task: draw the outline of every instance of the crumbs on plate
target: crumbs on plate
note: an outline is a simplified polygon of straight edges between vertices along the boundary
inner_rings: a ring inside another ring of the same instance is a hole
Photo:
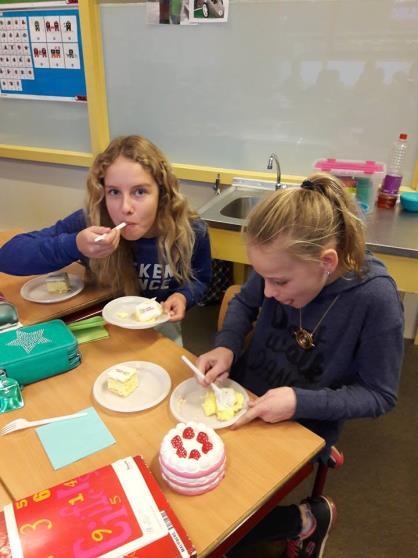
[[[120,319],[127,319],[129,317],[129,313],[124,311],[120,311],[115,313],[116,317]]]
[[[179,396],[177,400],[177,406],[180,410],[183,407],[186,402],[186,399],[183,397]]]

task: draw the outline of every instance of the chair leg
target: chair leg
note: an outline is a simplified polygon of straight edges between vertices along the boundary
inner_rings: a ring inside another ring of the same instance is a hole
[[[344,457],[343,453],[338,450],[334,445],[331,448],[330,456],[326,464],[322,462],[318,464],[313,487],[312,492],[312,497],[316,497],[321,495],[323,493],[327,475],[330,468],[335,469],[339,469],[343,465],[344,461]]]
[[[314,484],[312,491],[312,497],[317,497],[323,494],[323,491],[325,484],[328,471],[329,468],[327,464],[323,463],[318,463],[317,469],[315,477]]]

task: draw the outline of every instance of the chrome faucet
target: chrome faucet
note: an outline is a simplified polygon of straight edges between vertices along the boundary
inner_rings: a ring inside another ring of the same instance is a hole
[[[273,160],[275,161],[277,169],[277,174],[276,179],[275,190],[277,190],[283,188],[282,184],[281,183],[281,170],[279,161],[278,157],[276,153],[272,153],[269,158],[267,166],[268,171],[273,169]]]
[[[221,194],[220,181],[220,173],[218,173],[213,188],[217,196]]]

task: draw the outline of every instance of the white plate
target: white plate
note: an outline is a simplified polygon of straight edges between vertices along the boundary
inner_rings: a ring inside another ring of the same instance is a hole
[[[222,384],[222,387],[231,387],[240,392],[244,395],[244,408],[240,411],[231,419],[227,421],[221,421],[216,418],[216,415],[206,416],[203,410],[202,405],[208,388],[201,386],[195,378],[190,378],[179,384],[173,391],[170,398],[170,409],[175,418],[182,422],[194,421],[203,423],[210,427],[217,429],[224,428],[232,425],[241,416],[245,413],[249,398],[247,392],[243,387],[234,381],[229,379]]]
[[[29,301],[40,303],[51,303],[60,302],[72,298],[82,291],[84,287],[84,282],[78,275],[72,274],[68,274],[71,290],[65,293],[51,293],[47,291],[46,279],[47,275],[40,276],[32,279],[25,283],[21,288],[20,293],[23,298]]]
[[[118,363],[136,368],[138,372],[138,388],[127,397],[119,396],[107,390],[107,373],[118,364],[116,364],[102,372],[96,380],[93,386],[93,395],[96,401],[104,407],[110,410],[115,411],[128,413],[144,410],[153,407],[162,401],[169,393],[171,386],[171,379],[167,371],[158,365],[145,361],[130,361],[128,362]]]
[[[107,322],[120,327],[130,329],[145,329],[152,328],[169,320],[168,314],[163,314],[158,318],[154,320],[146,322],[139,322],[135,317],[135,307],[140,303],[149,300],[148,298],[136,296],[126,296],[115,299],[104,306],[102,313],[103,318]],[[116,315],[121,312],[125,312],[129,315],[125,318],[121,318]]]

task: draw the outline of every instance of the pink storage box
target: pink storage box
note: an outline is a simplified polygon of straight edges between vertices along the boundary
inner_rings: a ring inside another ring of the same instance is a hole
[[[314,164],[314,169],[318,171],[329,173],[341,179],[345,185],[356,197],[362,210],[367,213],[371,212],[374,206],[378,188],[386,172],[386,168],[384,163],[371,161],[340,160],[332,158],[317,160]]]
[[[341,176],[368,176],[377,174],[382,178],[386,171],[385,164],[373,161],[338,160],[338,159],[329,158],[318,160],[314,163],[314,168],[319,171]]]

